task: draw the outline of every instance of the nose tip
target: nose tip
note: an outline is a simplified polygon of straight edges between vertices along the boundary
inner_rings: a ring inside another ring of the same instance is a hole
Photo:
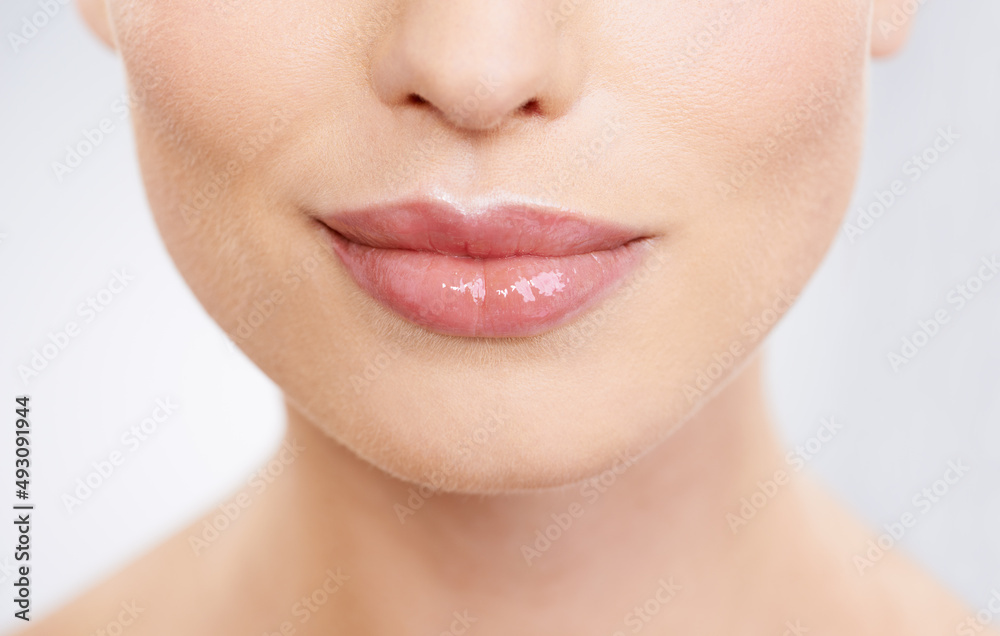
[[[567,55],[559,34],[539,10],[508,0],[482,0],[475,2],[448,0],[418,0],[407,5],[379,49],[373,62],[372,77],[376,93],[387,105],[433,109],[453,126],[470,130],[486,130],[496,128],[510,119],[558,116],[572,99],[573,56]]]

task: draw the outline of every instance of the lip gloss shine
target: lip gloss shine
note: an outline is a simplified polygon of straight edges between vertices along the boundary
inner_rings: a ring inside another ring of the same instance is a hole
[[[423,200],[397,203],[320,217],[332,246],[358,285],[382,304],[409,321],[440,334],[470,337],[527,337],[555,328],[595,305],[633,271],[651,246],[650,241],[628,228],[523,204],[494,206],[474,214],[466,214],[444,202]]]

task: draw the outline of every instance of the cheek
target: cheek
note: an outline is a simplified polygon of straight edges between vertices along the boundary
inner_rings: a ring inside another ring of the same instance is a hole
[[[611,77],[632,77],[630,84],[620,86],[628,101],[630,115],[644,134],[630,145],[643,155],[651,180],[699,199],[733,200],[756,189],[773,197],[773,179],[819,163],[853,164],[863,123],[868,41],[868,2],[857,0],[742,0],[699,3],[663,16],[663,20],[645,24],[644,37],[616,42],[623,54],[603,64]]]
[[[659,166],[659,172],[648,175],[662,193],[685,204],[674,212],[677,224],[697,233],[692,242],[703,246],[729,244],[727,252],[765,267],[768,261],[804,258],[814,263],[827,246],[848,204],[860,158],[866,94],[870,3],[860,0],[771,0],[767,2],[719,2],[679,21],[682,34],[670,40],[670,52],[660,52],[661,62],[646,61],[650,71],[646,84],[657,88],[638,96],[632,108],[647,122],[651,144],[632,144],[647,154],[633,165]]]
[[[168,3],[123,3],[111,12],[130,83],[142,83],[154,76],[158,78],[154,90],[147,91],[144,107],[145,122],[180,148],[200,158],[204,153],[235,153],[242,142],[259,131],[276,110],[293,116],[305,111],[305,103],[322,98],[337,82],[319,80],[342,60],[343,52],[318,41],[317,33],[325,33],[331,42],[345,40],[346,18],[338,9],[339,3],[302,2],[289,5],[231,0],[203,3],[187,0]]]
[[[181,0],[172,3],[138,2],[113,3],[112,17],[131,86],[148,86],[133,113],[138,141],[147,147],[151,177],[171,180],[169,188],[193,199],[206,192],[213,201],[221,201],[210,182],[226,181],[223,187],[228,193],[266,191],[275,197],[286,194],[293,154],[289,143],[318,119],[347,121],[356,102],[356,87],[366,52],[365,44],[385,21],[372,23],[363,2],[337,3],[309,0],[289,5],[241,0],[219,0],[207,3]],[[324,143],[344,145],[345,139],[324,139]],[[191,199],[169,207],[193,206]],[[271,188],[259,187],[267,180]]]
[[[283,274],[303,257],[295,245],[301,239],[302,219],[278,202],[287,185],[284,166],[297,130],[320,103],[343,104],[337,93],[346,83],[333,77],[336,64],[344,65],[345,54],[326,41],[318,43],[315,33],[323,33],[343,47],[352,41],[342,32],[354,23],[335,3],[286,5],[230,0],[206,3],[183,0],[171,3],[135,2],[112,3],[112,16],[130,84],[138,98],[131,111],[146,190],[158,227],[176,264],[206,309],[230,332],[268,290],[281,288]]]
[[[621,146],[630,149],[618,166],[629,166],[629,176],[646,186],[633,202],[638,209],[644,205],[670,225],[671,275],[657,290],[657,357],[674,362],[657,380],[675,382],[671,396],[681,396],[684,384],[704,388],[706,371],[715,368],[715,355],[737,348],[745,360],[776,322],[776,308],[788,309],[787,299],[797,296],[825,254],[848,205],[860,158],[866,94],[869,3],[856,0],[771,0],[767,2],[705,2],[658,24],[649,24],[643,41],[631,42],[628,54],[608,76],[628,78],[627,67],[642,71],[620,93],[627,95],[634,136]],[[673,402],[679,416],[692,405],[686,398]],[[723,5],[733,10],[726,24],[718,23]],[[661,337],[664,333],[685,334],[684,341]],[[712,385],[724,378],[714,373]]]
[[[702,228],[729,235],[734,254],[755,269],[760,301],[769,302],[778,290],[800,290],[827,250],[848,205],[860,160],[864,128],[868,58],[868,16],[866,4],[855,0],[777,1],[762,4],[740,39],[743,47],[727,53],[719,62],[731,72],[720,83],[733,100],[729,101],[721,94],[706,110],[718,128],[712,143],[725,149],[706,171],[700,185],[714,208],[727,211]],[[753,306],[753,316],[761,312],[761,305]]]
[[[811,207],[822,204],[838,216],[837,203],[829,198],[850,193],[859,156],[864,120],[868,38],[867,16],[855,0],[837,2],[765,3],[747,23],[741,46],[721,57],[720,82],[721,91],[705,110],[718,127],[717,144],[727,144],[712,173],[714,191],[723,201],[746,203],[766,197],[793,196],[800,210],[786,209],[789,216],[822,212]]]

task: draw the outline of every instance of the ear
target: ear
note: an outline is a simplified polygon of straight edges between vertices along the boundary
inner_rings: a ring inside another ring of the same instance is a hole
[[[107,46],[112,49],[116,49],[116,45],[114,39],[106,0],[77,0],[76,4],[79,11],[85,22],[93,33]]]
[[[923,5],[926,0],[873,0],[874,6],[872,26],[871,53],[873,57],[885,57],[893,55],[899,51],[907,40],[913,19]]]

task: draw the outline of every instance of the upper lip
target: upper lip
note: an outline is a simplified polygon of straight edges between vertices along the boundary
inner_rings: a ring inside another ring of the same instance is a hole
[[[377,248],[410,250],[477,258],[497,258],[528,255],[556,257],[587,253],[615,248],[647,236],[636,230],[608,222],[585,217],[574,212],[519,202],[496,202],[473,209],[461,209],[442,199],[409,199],[357,209],[318,215],[319,221],[348,241]]]

